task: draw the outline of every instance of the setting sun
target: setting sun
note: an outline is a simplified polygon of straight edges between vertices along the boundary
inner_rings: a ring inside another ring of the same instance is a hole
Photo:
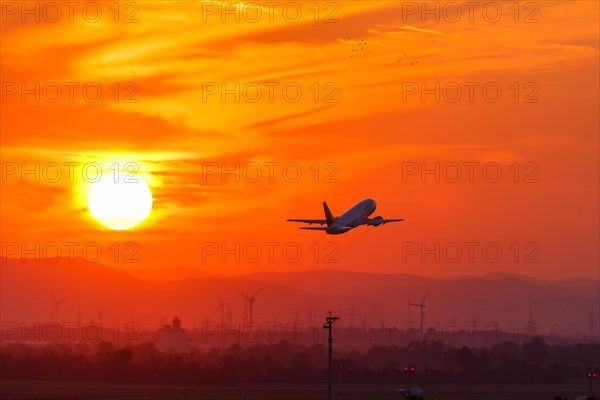
[[[113,172],[102,176],[98,181],[92,184],[88,198],[88,207],[93,217],[103,225],[109,228],[117,230],[124,230],[132,228],[138,225],[148,217],[152,208],[152,194],[148,186],[140,176],[131,173],[123,172]]]

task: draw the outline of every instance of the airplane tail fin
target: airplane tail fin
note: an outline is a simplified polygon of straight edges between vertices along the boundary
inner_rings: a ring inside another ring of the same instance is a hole
[[[332,225],[335,221],[336,219],[331,212],[326,202],[323,202],[324,211],[328,227]]]

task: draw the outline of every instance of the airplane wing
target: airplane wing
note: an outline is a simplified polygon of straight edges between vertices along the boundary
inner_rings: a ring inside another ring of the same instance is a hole
[[[289,219],[286,221],[291,222],[296,222],[312,224],[317,224],[322,225],[327,224],[327,220],[323,219]]]
[[[301,227],[298,229],[311,230],[316,230],[325,231],[328,229],[325,227]]]
[[[368,218],[364,223],[364,225],[371,226],[376,226],[387,223],[404,221],[404,219],[393,219],[373,218]]]

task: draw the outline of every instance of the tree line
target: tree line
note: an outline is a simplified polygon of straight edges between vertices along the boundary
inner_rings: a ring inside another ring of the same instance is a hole
[[[327,377],[327,347],[322,344],[307,346],[282,341],[276,344],[243,346],[236,344],[226,348],[213,348],[206,350],[194,350],[187,353],[165,353],[158,350],[153,342],[122,345],[106,342],[97,343],[47,344],[6,343],[0,345],[0,379],[41,380],[107,381],[114,382],[206,385],[254,383],[322,383]],[[454,383],[527,384],[564,383],[571,378],[580,378],[598,366],[600,347],[599,343],[564,345],[549,345],[542,338],[535,337],[521,344],[514,342],[500,342],[489,348],[453,347],[440,342],[412,342],[404,346],[393,346],[376,345],[363,352],[356,351],[334,352],[334,364],[336,380],[343,379],[344,383],[357,383],[406,384],[407,378],[404,367],[413,366],[412,382],[416,385]]]

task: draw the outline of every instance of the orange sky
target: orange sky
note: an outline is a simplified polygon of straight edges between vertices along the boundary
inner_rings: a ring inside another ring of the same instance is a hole
[[[56,10],[46,2],[28,2],[34,14],[25,14],[20,2],[2,1],[1,78],[2,191],[1,202],[2,255],[21,256],[23,250],[55,244],[68,256],[67,242],[76,242],[75,255],[91,243],[102,250],[101,262],[124,268],[156,268],[190,266],[225,274],[257,271],[332,268],[379,272],[409,272],[437,277],[503,271],[549,278],[578,276],[599,277],[599,162],[598,2],[521,2],[517,16],[511,2],[497,2],[503,15],[492,23],[493,10],[474,9],[472,16],[465,7],[455,23],[455,9],[441,8],[438,21],[415,1],[416,11],[393,1],[320,2],[317,17],[313,2],[265,2],[258,22],[248,22],[256,9],[239,9],[240,23],[210,2],[174,1],[121,2],[118,16],[112,2],[96,2],[103,13],[96,23],[81,15],[86,2],[79,2],[70,21],[68,6],[62,6],[62,19],[52,23]],[[113,163],[135,162],[150,186],[155,200],[151,217],[133,231],[112,231],[95,222],[86,208],[88,185],[80,168],[95,162],[106,170]],[[362,227],[339,237],[300,230],[286,218],[322,218],[321,201],[326,200],[337,215],[367,196],[379,201],[375,214],[407,221],[376,228]],[[202,174],[213,165],[260,165],[264,176],[258,181]],[[407,168],[437,165],[449,174],[459,164],[463,177],[455,184],[447,174],[437,184],[433,175],[405,175]],[[233,90],[238,82],[240,99],[207,92],[224,84]],[[303,176],[294,184],[281,168],[288,163],[299,166]],[[81,93],[83,87],[101,87],[101,97],[93,103]],[[492,169],[484,176],[482,166],[500,167],[500,181],[488,183]],[[439,103],[432,94],[421,97],[420,87],[434,88],[439,83]],[[57,183],[48,175],[55,162],[63,168]],[[22,95],[22,85],[35,92],[36,82],[41,89],[38,103],[34,94]],[[39,163],[39,174],[19,175],[23,166],[32,170]],[[488,100],[498,87],[503,93],[496,103]],[[66,163],[78,163],[71,181]],[[303,91],[298,102],[291,99],[297,87]],[[467,165],[474,165],[473,181],[469,181]],[[273,180],[268,181],[268,165],[274,165]],[[56,87],[62,88],[62,95],[53,103]],[[457,87],[462,89],[462,97],[453,103]],[[296,249],[303,251],[298,261],[293,260]],[[492,250],[503,251],[496,262]],[[292,22],[298,8],[303,16]],[[234,251],[222,255],[221,246]],[[335,182],[324,182],[330,172]],[[285,99],[282,88],[290,88]]]

